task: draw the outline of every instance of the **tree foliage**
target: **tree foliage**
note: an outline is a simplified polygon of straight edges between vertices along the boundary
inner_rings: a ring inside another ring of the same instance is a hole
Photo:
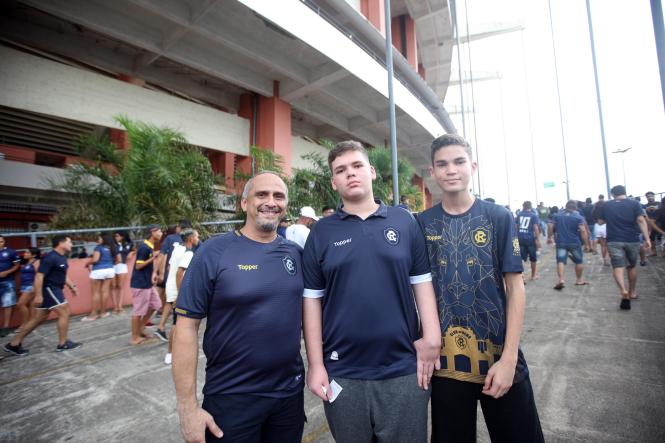
[[[132,225],[154,223],[166,225],[185,217],[195,222],[210,220],[215,217],[218,203],[214,185],[217,180],[206,157],[197,148],[191,147],[181,133],[169,128],[162,128],[121,117],[115,117],[127,132],[130,146],[126,151],[120,150],[105,137],[84,136],[77,142],[77,150],[83,160],[67,169],[62,180],[50,183],[53,189],[68,192],[72,197],[71,204],[63,208],[54,219],[52,225],[57,228]]]
[[[289,204],[288,211],[292,218],[296,218],[301,207],[306,206],[312,206],[318,214],[324,206],[336,207],[340,200],[338,194],[331,188],[331,173],[325,156],[318,152],[312,152],[301,157],[311,163],[311,167],[293,169],[293,175],[289,178],[284,172],[284,160],[280,155],[268,150],[252,147],[251,151],[254,173],[268,170],[273,171],[280,175],[287,185],[289,194]],[[377,177],[373,184],[374,196],[388,204],[392,204],[392,177],[391,154],[389,150],[381,147],[368,149],[368,155],[370,162],[375,168]],[[422,195],[412,183],[414,168],[409,162],[403,159],[398,159],[398,178],[400,195],[407,195],[414,204],[412,208],[422,208]],[[235,179],[244,182],[250,178],[251,174],[237,173]],[[327,140],[321,140],[320,144],[330,150],[334,147],[333,143]],[[242,211],[238,208],[238,217],[242,216]]]

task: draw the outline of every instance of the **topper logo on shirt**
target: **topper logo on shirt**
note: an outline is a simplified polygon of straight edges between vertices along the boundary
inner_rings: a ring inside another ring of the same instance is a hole
[[[284,267],[286,271],[289,275],[294,276],[297,272],[295,260],[292,257],[288,256],[284,256],[282,260]]]
[[[393,245],[397,245],[399,242],[399,233],[396,229],[391,227],[388,227],[384,229],[384,237],[389,244]]]
[[[484,247],[489,243],[490,239],[490,234],[489,230],[483,227],[479,227],[472,232],[471,237],[472,242],[475,246],[480,247]]]
[[[343,246],[352,242],[352,238],[348,238],[340,241],[333,242],[333,245],[336,247]]]
[[[237,265],[239,270],[244,271],[249,271],[258,270],[258,265],[244,265],[241,264]]]

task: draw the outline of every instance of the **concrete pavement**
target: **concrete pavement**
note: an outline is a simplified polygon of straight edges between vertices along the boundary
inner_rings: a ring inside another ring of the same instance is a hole
[[[612,442],[636,441],[665,442],[665,309],[665,257],[652,258],[648,266],[639,268],[638,298],[629,312],[618,310],[619,298],[609,267],[604,267],[598,256],[585,255],[587,286],[575,287],[571,263],[567,269],[567,286],[561,291],[554,291],[555,267],[551,247],[547,247],[541,259],[541,279],[527,284],[527,311],[522,339],[546,440],[553,442],[585,441]],[[41,325],[23,344],[31,350],[28,357],[16,357],[5,354],[0,362],[0,442],[66,441],[70,442],[123,441],[139,442],[148,441],[171,442],[181,441],[170,369],[162,363],[166,346],[158,341],[137,347],[128,346],[130,316],[126,314],[89,323],[73,319],[70,335],[73,340],[85,342],[83,348],[56,354],[55,322]],[[320,402],[306,392],[307,422],[303,442],[332,442]],[[479,408],[479,441],[489,441]],[[199,390],[202,384],[205,359],[201,353],[199,364]]]

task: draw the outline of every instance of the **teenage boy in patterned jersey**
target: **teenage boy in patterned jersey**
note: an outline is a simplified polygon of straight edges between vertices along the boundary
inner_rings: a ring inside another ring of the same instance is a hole
[[[435,372],[432,382],[432,442],[476,442],[476,406],[479,399],[492,441],[519,442],[543,442],[543,437],[526,363],[519,346],[525,308],[525,291],[521,274],[523,270],[513,217],[510,212],[498,205],[477,199],[469,191],[469,184],[477,168],[469,144],[460,136],[448,134],[435,139],[431,146],[431,174],[443,192],[442,202],[419,215],[418,219],[426,238],[441,322],[442,345],[441,350],[441,369]]]
[[[63,235],[56,235],[52,241],[53,250],[44,256],[41,260],[39,268],[34,281],[35,298],[34,303],[36,314],[21,328],[21,332],[9,343],[4,346],[5,352],[12,353],[20,356],[27,355],[29,351],[21,346],[22,340],[36,328],[40,323],[46,319],[51,311],[55,311],[58,316],[57,324],[58,338],[57,353],[78,348],[82,344],[68,340],[68,333],[70,314],[69,306],[63,292],[64,286],[67,285],[75,296],[78,294],[76,286],[67,276],[68,263],[67,256],[71,253],[72,243],[70,237]]]
[[[354,140],[337,144],[328,157],[333,189],[339,193],[343,203],[336,213],[318,221],[308,238],[303,255],[305,284],[304,317],[303,325],[308,362],[307,385],[312,392],[324,401],[324,410],[333,436],[337,442],[427,442],[427,409],[430,377],[439,360],[440,337],[436,307],[425,243],[416,221],[410,213],[398,207],[389,207],[374,198],[372,184],[376,176],[362,145]],[[338,397],[330,404],[332,379],[343,388]]]
[[[246,224],[240,229],[206,241],[194,256],[182,282],[176,303],[177,331],[173,340],[173,371],[181,430],[186,442],[215,441],[223,436],[223,442],[261,442],[300,443],[304,426],[303,365],[300,353],[303,290],[301,248],[275,233],[280,220],[285,214],[288,198],[287,186],[276,173],[264,172],[257,175],[246,183],[240,204],[247,215]],[[198,407],[196,384],[198,355],[198,330],[202,318],[208,318],[202,346],[207,359],[203,405]]]
[[[534,212],[530,201],[524,201],[522,210],[518,212],[516,218],[521,257],[523,262],[530,261],[531,271],[531,275],[530,280],[534,280],[538,279],[537,270],[537,252],[540,247],[540,227],[538,215]]]

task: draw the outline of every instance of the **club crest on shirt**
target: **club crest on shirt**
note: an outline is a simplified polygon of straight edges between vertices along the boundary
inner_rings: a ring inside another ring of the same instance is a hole
[[[292,257],[288,256],[284,256],[282,260],[284,267],[286,271],[289,275],[294,276],[297,272],[295,260]]]
[[[477,247],[483,247],[489,244],[490,240],[490,232],[487,228],[479,227],[474,230],[471,234],[471,240],[473,244]]]
[[[399,231],[396,229],[392,227],[388,227],[384,229],[384,237],[387,242],[392,245],[397,245],[399,242]]]

